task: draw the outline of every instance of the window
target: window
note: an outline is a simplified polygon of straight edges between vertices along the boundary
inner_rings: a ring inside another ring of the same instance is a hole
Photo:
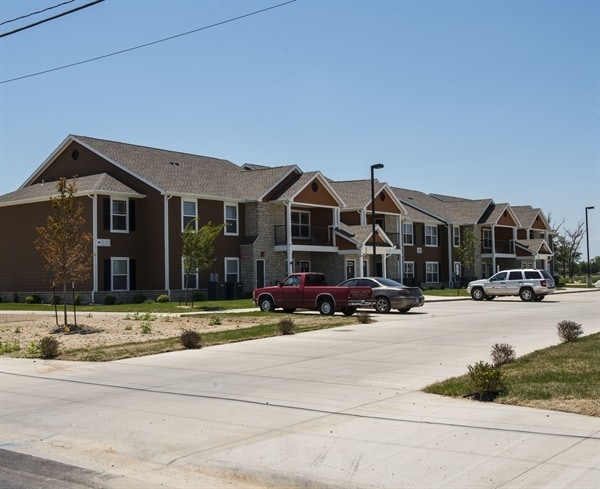
[[[438,239],[437,226],[431,226],[425,225],[425,245],[428,246],[438,246]]]
[[[225,258],[225,281],[230,283],[234,283],[239,282],[239,258]]]
[[[482,243],[483,249],[487,250],[491,250],[492,248],[492,236],[491,229],[482,229]]]
[[[299,264],[299,271],[302,272],[309,272],[310,270],[310,263],[307,261],[300,261]]]
[[[461,243],[460,229],[461,228],[457,226],[453,226],[453,243],[454,247],[459,247]]]
[[[229,235],[238,235],[238,209],[237,205],[233,205],[225,204],[225,227],[224,234]]]
[[[129,268],[129,258],[112,258],[111,268],[111,272],[112,291],[129,290],[129,276],[128,272]]]
[[[428,283],[432,283],[439,282],[439,264],[436,262],[425,262],[425,274],[426,276],[425,281]]]
[[[415,266],[414,262],[410,261],[405,261],[403,267],[403,275],[405,280],[408,279],[414,279],[415,277]]]
[[[182,201],[182,229],[184,229],[189,223],[193,223],[192,226],[194,230],[197,230],[197,221],[193,221],[197,218],[197,201]]]
[[[299,238],[310,238],[310,213],[306,211],[291,211],[292,237]]]
[[[111,200],[111,231],[115,232],[128,232],[128,200]]]
[[[453,264],[453,271],[455,275],[455,277],[459,277],[462,276],[462,267],[461,262],[457,261],[456,260]]]
[[[406,245],[414,245],[413,223],[403,223],[402,227],[403,233],[403,244]]]

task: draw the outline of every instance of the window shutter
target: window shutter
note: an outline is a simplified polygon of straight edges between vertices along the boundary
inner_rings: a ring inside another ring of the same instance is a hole
[[[129,200],[129,230],[130,232],[135,231],[135,201],[133,200]]]
[[[111,289],[111,260],[109,259],[104,259],[103,265],[104,285],[103,290],[106,291],[110,291]]]
[[[134,259],[130,259],[129,262],[130,267],[129,272],[129,285],[130,285],[129,289],[132,290],[137,290],[136,287],[136,260]]]
[[[110,199],[108,198],[103,198],[103,229],[106,230],[110,230],[111,226],[110,225]]]

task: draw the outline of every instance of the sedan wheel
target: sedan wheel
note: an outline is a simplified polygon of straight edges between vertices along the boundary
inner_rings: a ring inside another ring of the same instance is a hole
[[[375,306],[375,310],[379,313],[385,314],[390,312],[391,306],[389,301],[390,300],[385,297],[378,297],[376,300]]]
[[[408,312],[411,308],[409,306],[408,308],[404,308],[398,309],[399,312],[404,314]]]

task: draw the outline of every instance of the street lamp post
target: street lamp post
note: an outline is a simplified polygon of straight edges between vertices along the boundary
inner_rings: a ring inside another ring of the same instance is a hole
[[[371,203],[372,225],[372,240],[373,262],[373,270],[372,274],[373,276],[377,275],[376,270],[376,241],[375,204],[374,174],[374,170],[384,168],[384,165],[380,163],[371,165]]]
[[[592,283],[591,278],[590,268],[589,245],[588,221],[588,210],[590,210],[594,209],[594,206],[587,206],[586,208],[585,206],[586,226],[586,238],[587,260],[587,287],[591,287]]]

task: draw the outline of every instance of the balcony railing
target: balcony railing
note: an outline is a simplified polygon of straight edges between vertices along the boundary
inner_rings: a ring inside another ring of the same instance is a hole
[[[331,228],[326,226],[300,226],[292,225],[292,244],[300,245],[331,246],[332,244]],[[287,225],[274,225],[275,245],[283,245],[287,244]]]

